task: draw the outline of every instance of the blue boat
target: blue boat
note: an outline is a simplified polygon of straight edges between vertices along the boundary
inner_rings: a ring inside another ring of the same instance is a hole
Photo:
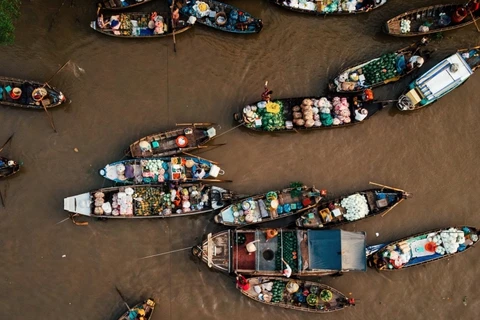
[[[189,24],[197,23],[226,32],[242,34],[248,34],[259,33],[263,27],[263,23],[261,19],[257,19],[247,12],[235,7],[218,1],[210,0],[198,1],[186,0],[176,1],[177,10],[179,8],[179,13],[184,19],[188,19]]]
[[[449,258],[455,254],[461,253],[470,249],[478,242],[480,233],[477,228],[468,226],[458,226],[456,227],[438,229],[418,234],[386,244],[367,247],[368,261],[369,266],[378,270],[397,270],[424,264],[442,259]]]
[[[157,158],[129,159],[118,161],[107,165],[103,168],[99,170],[99,175],[116,183],[129,184],[156,184],[166,182],[179,182],[206,181],[219,182],[224,180],[214,179],[219,175],[223,175],[225,172],[212,162],[202,159],[194,157],[161,157]]]
[[[402,111],[408,111],[420,109],[432,104],[445,95],[461,85],[467,80],[480,65],[480,46],[472,48],[460,50],[443,60],[431,69],[415,80],[410,84],[407,91],[399,97],[397,104],[398,108]]]

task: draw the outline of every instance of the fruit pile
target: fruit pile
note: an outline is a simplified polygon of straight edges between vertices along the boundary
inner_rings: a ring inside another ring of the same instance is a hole
[[[272,282],[274,283],[273,284],[272,291],[271,291],[273,295],[272,300],[272,302],[277,303],[282,301],[285,288],[285,282],[276,280]]]
[[[382,82],[386,80],[394,77],[397,75],[396,62],[396,53],[388,53],[383,55],[378,59],[369,63],[363,67],[363,73],[365,77],[365,84],[370,85]]]
[[[276,269],[281,270],[285,269],[285,266],[281,259],[282,255],[282,247],[283,249],[283,258],[288,264],[292,268],[292,272],[298,272],[297,249],[297,241],[295,232],[285,232],[279,235],[278,244],[278,248],[276,256]]]

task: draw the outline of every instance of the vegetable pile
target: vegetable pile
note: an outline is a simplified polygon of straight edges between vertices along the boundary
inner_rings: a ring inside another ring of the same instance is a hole
[[[272,282],[274,283],[273,284],[272,291],[271,291],[273,294],[272,302],[277,303],[282,301],[285,288],[286,285],[285,282],[276,280]]]
[[[284,264],[281,259],[282,253],[282,247],[283,249],[283,258],[288,264],[291,268],[293,273],[298,271],[297,252],[297,241],[295,232],[286,232],[279,234],[278,245],[278,249],[276,255],[276,270],[284,270],[286,266]]]

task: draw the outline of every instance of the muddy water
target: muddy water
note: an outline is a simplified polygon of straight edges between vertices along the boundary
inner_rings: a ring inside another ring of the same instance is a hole
[[[232,113],[245,103],[258,100],[265,80],[269,80],[274,96],[281,97],[322,94],[329,78],[340,68],[409,44],[412,40],[384,36],[379,30],[385,20],[409,9],[436,2],[391,0],[385,7],[365,15],[341,18],[315,18],[289,12],[263,1],[229,1],[264,20],[265,27],[261,34],[247,37],[225,34],[199,26],[177,37],[177,54],[173,52],[172,39],[124,40],[106,37],[89,29],[89,21],[95,16],[95,1],[65,0],[25,1],[17,28],[15,46],[0,48],[2,75],[41,80],[48,79],[67,60],[73,61],[50,82],[65,92],[73,103],[52,111],[59,133],[53,132],[44,113],[2,108],[0,138],[5,139],[15,131],[13,143],[3,152],[24,162],[22,172],[0,185],[6,192],[7,209],[1,209],[0,240],[0,319],[115,319],[125,310],[114,288],[118,286],[131,304],[150,295],[159,302],[154,319],[313,319],[318,316],[265,306],[241,296],[229,278],[192,259],[188,251],[142,260],[137,258],[195,245],[206,232],[221,230],[209,215],[160,221],[91,221],[87,227],[77,227],[69,221],[56,224],[67,217],[61,205],[64,197],[108,185],[97,173],[98,168],[123,156],[122,150],[139,137],[170,128],[178,122],[217,122],[223,131],[233,127]],[[383,111],[366,123],[352,128],[307,134],[263,135],[236,129],[216,141],[227,145],[199,154],[222,163],[227,178],[235,181],[227,186],[240,193],[254,193],[282,187],[295,180],[329,190],[331,196],[366,188],[373,181],[406,189],[415,195],[384,217],[346,226],[347,230],[367,231],[369,244],[390,240],[433,228],[459,224],[479,225],[479,168],[478,88],[480,79],[476,74],[464,85],[430,108],[410,114],[401,114],[393,110]],[[474,319],[480,308],[478,296],[479,256],[475,250],[447,261],[393,273],[365,272],[321,280],[359,300],[355,308],[322,317],[326,319],[454,319]],[[442,42],[431,43],[436,51],[426,67],[431,66],[456,49],[478,44],[479,36],[473,25],[462,30],[448,33]],[[375,91],[380,100],[396,98],[408,82],[404,81]],[[466,295],[467,307],[461,301]]]

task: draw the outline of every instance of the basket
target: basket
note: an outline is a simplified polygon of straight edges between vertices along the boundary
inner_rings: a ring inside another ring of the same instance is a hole
[[[227,14],[226,16],[225,12],[218,12],[215,16],[215,23],[219,26],[224,26],[227,22]]]

